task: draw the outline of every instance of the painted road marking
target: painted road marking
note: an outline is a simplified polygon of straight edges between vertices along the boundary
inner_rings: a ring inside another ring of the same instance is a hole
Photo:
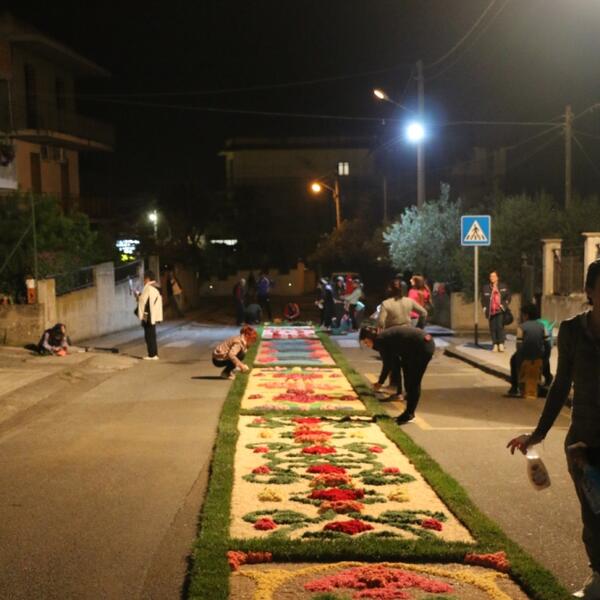
[[[163,347],[168,348],[185,348],[191,346],[194,342],[190,340],[182,340],[180,341],[175,341],[164,345]]]

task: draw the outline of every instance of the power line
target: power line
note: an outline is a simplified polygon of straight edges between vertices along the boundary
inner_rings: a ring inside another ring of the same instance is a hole
[[[264,84],[242,87],[221,88],[209,90],[183,91],[175,92],[135,92],[95,93],[83,93],[65,94],[67,95],[87,98],[106,97],[114,98],[145,97],[199,96],[229,94],[236,93],[260,91],[298,87],[365,77],[378,74],[387,73],[404,69],[412,65],[407,63],[385,68],[349,74],[345,74],[313,79]]]
[[[492,8],[496,4],[497,0],[492,0],[486,8],[465,34],[458,41],[453,47],[440,57],[434,61],[425,65],[424,69],[430,69],[445,61],[450,56],[459,49],[462,44],[465,43],[468,38],[474,31]]]
[[[436,73],[427,77],[427,81],[431,81],[439,77],[444,74],[458,63],[480,38],[489,28],[506,7],[511,0],[505,0],[504,2],[477,34],[468,47],[467,47],[449,64]]]
[[[600,170],[596,165],[588,154],[585,149],[581,143],[578,139],[577,136],[573,135],[573,139],[576,143],[585,157],[596,173],[596,174],[600,175]]]

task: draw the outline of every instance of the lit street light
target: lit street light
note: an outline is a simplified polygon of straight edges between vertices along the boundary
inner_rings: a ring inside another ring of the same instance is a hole
[[[149,220],[153,225],[154,237],[156,243],[157,240],[157,230],[158,218],[158,214],[156,210],[154,210],[148,214],[148,218]]]
[[[310,186],[311,191],[315,194],[317,194],[321,192],[323,188],[324,188],[332,192],[336,213],[336,229],[339,229],[341,222],[340,196],[339,191],[339,185],[338,180],[339,179],[335,178],[334,183],[334,188],[322,182],[318,181],[312,182]]]
[[[409,124],[406,129],[406,136],[409,141],[416,144],[417,148],[417,207],[421,209],[425,201],[425,166],[424,149],[425,129],[422,123],[423,117],[423,113],[424,95],[422,87],[422,75],[419,75],[419,109],[418,114],[420,121],[414,121]],[[391,99],[386,92],[380,89],[374,89],[373,94],[379,99],[390,103],[409,112],[414,113],[414,112],[401,104]]]

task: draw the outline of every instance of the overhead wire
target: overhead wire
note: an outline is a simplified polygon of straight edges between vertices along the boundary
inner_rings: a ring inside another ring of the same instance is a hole
[[[469,45],[456,57],[448,64],[439,71],[425,78],[429,81],[433,81],[444,74],[456,65],[475,44],[480,38],[489,28],[497,18],[504,10],[510,1],[511,0],[504,0],[503,4],[500,7],[490,18],[484,26],[480,30],[471,41]]]
[[[463,36],[458,41],[452,48],[433,62],[425,64],[424,67],[426,70],[434,67],[443,62],[461,47],[478,26],[495,4],[496,4],[497,0],[492,0],[490,3],[473,24]]]
[[[577,136],[573,135],[572,138],[576,143],[582,153],[596,173],[596,174],[600,176],[600,170],[593,161],[587,152],[584,147],[578,139]]]

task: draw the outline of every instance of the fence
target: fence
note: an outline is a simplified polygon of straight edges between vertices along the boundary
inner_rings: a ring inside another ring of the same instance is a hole
[[[79,269],[64,273],[49,275],[45,276],[45,279],[54,279],[56,287],[56,296],[60,296],[70,292],[83,289],[94,286],[94,267],[84,267]]]
[[[115,284],[128,280],[132,280],[138,277],[139,272],[142,265],[142,260],[138,260],[115,267],[114,272],[114,278]]]
[[[559,256],[555,254],[554,259],[554,288],[556,294],[563,295],[582,292],[583,286],[584,258],[583,246],[563,247]]]

